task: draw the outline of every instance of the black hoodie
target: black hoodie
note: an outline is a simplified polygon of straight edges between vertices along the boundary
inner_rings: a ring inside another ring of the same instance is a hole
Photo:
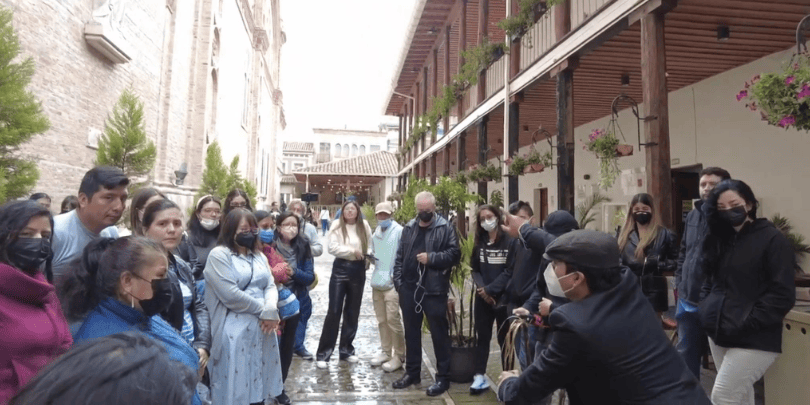
[[[699,303],[699,313],[704,329],[717,345],[728,348],[746,348],[781,353],[782,333],[782,321],[795,303],[795,291],[794,272],[795,254],[787,238],[766,219],[757,219],[746,224],[735,234],[719,260],[716,273],[708,274],[704,287],[705,298]]]
[[[496,298],[503,294],[510,279],[512,274],[512,270],[515,262],[516,240],[507,235],[502,233],[500,237],[494,243],[490,244],[488,239],[475,246],[471,258],[471,267],[473,272],[480,273],[485,286],[484,288],[487,294]]]

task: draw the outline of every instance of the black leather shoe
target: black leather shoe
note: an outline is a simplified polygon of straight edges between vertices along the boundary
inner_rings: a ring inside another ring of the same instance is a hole
[[[313,355],[305,349],[302,350],[296,351],[295,350],[295,354],[305,360],[313,360]]]
[[[288,396],[284,390],[280,395],[275,398],[276,399],[276,403],[280,405],[289,405],[291,404],[291,400]]]
[[[426,390],[426,394],[431,397],[441,395],[449,389],[449,382],[445,381],[439,381],[432,385]]]
[[[401,389],[406,388],[412,385],[418,384],[422,383],[421,382],[420,378],[414,378],[407,374],[406,373],[403,377],[397,380],[392,383],[392,387],[396,389]]]

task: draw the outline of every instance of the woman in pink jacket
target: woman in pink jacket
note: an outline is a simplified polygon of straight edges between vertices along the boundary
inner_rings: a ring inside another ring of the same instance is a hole
[[[51,214],[46,208],[33,201],[16,201],[0,207],[0,282],[0,353],[0,404],[4,404],[47,364],[69,349],[72,343],[71,335],[53,286],[49,283],[41,270],[45,269],[45,274],[50,274],[52,253],[51,248],[53,221]]]

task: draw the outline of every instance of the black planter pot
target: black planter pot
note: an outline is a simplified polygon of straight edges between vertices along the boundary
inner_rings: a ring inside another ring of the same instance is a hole
[[[475,371],[475,347],[451,347],[451,354],[449,378],[450,381],[456,383],[468,383],[473,381]]]

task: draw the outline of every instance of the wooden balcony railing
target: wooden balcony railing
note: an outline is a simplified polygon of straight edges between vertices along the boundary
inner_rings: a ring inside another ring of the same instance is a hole
[[[492,64],[486,71],[486,94],[488,98],[500,90],[502,90],[504,86],[504,81],[506,61],[509,55],[504,55]]]
[[[556,43],[555,34],[555,20],[552,12],[548,12],[537,21],[522,38],[520,46],[520,69],[523,70],[527,68],[536,61],[550,49]]]
[[[612,1],[610,0],[570,0],[570,8],[571,30],[575,29],[590,17],[597,13],[601,7]]]

